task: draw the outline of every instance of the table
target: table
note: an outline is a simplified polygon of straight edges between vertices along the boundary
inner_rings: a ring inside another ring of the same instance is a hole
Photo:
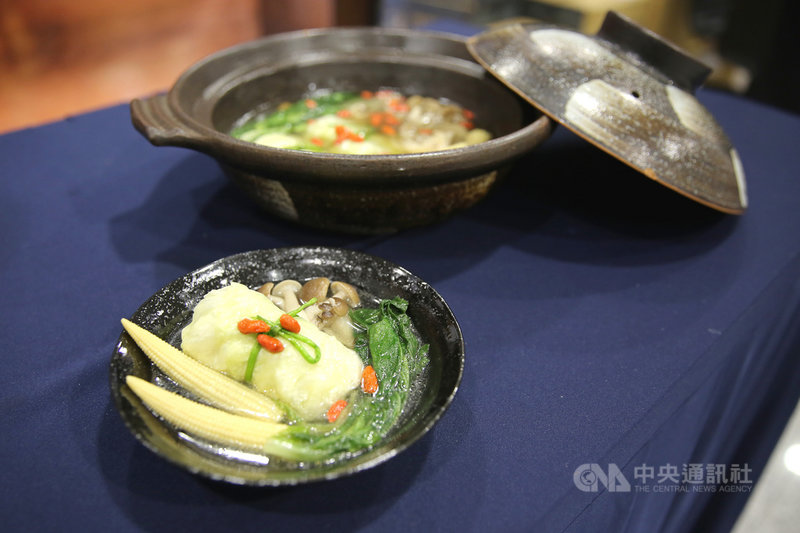
[[[5,531],[327,530],[332,531],[724,531],[732,524],[800,394],[800,208],[799,117],[730,95],[704,90],[698,94],[737,146],[748,178],[750,209],[741,217],[720,214],[668,191],[562,129],[518,164],[506,181],[479,205],[440,224],[377,238],[321,233],[265,216],[232,186],[212,159],[186,149],[150,146],[131,126],[126,104],[0,137],[0,276],[3,286],[0,386],[3,472],[0,506]],[[450,304],[465,334],[466,370],[456,401],[437,426],[403,454],[376,468],[345,479],[291,488],[259,489],[225,485],[195,477],[161,460],[133,439],[113,407],[108,384],[108,363],[121,330],[119,322],[168,281],[218,258],[247,250],[294,245],[331,245],[366,251],[402,265],[432,284]]]

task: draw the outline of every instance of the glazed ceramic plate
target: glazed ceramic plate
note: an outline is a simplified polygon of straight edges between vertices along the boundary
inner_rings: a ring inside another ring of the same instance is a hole
[[[401,267],[374,256],[350,250],[321,247],[298,247],[252,251],[224,258],[177,279],[149,298],[129,319],[178,347],[182,328],[190,322],[193,307],[211,290],[236,282],[255,288],[266,282],[287,279],[304,280],[321,276],[350,283],[363,293],[378,298],[402,297],[409,302],[408,314],[423,340],[430,345],[428,366],[420,379],[415,382],[402,416],[385,438],[375,446],[335,462],[304,464],[273,460],[269,457],[217,446],[185,434],[151,413],[125,384],[125,377],[131,374],[178,392],[180,388],[157,369],[124,331],[121,335],[110,362],[110,386],[115,403],[127,427],[142,444],[163,458],[201,476],[238,484],[272,486],[297,484],[341,477],[375,466],[391,458],[415,442],[434,426],[452,402],[461,379],[464,363],[464,345],[459,325],[445,301],[430,285]]]

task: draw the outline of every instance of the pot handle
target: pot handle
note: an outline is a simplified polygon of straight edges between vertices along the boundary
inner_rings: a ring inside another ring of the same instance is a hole
[[[205,144],[203,138],[199,133],[192,129],[178,116],[174,112],[170,106],[166,94],[162,93],[143,98],[135,99],[130,104],[131,119],[135,128],[155,146],[175,146],[202,149]]]

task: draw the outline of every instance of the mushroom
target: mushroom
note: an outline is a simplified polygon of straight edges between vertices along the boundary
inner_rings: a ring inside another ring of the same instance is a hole
[[[327,298],[329,286],[332,284],[329,279],[325,277],[319,277],[310,280],[303,284],[300,294],[300,298],[303,302],[307,302],[314,298],[319,302],[320,302]]]
[[[341,317],[337,317],[331,321],[324,329],[324,331],[328,332],[336,337],[341,343],[350,348],[353,348],[355,341],[355,330],[353,325],[348,318],[347,315]]]
[[[300,306],[300,304],[297,296],[302,287],[298,281],[294,280],[285,280],[280,282],[272,288],[271,295],[281,299],[281,303],[274,302],[285,311],[289,311],[295,309]]]
[[[274,304],[283,309],[284,303],[283,298],[275,295],[272,292],[275,285],[273,282],[267,282],[258,288],[257,291],[263,294],[269,298]]]
[[[347,283],[339,281],[335,281],[329,286],[332,292],[333,298],[339,298],[347,303],[351,307],[358,307],[360,304],[360,298],[356,289],[351,285]]]
[[[360,298],[355,288],[351,285],[337,280],[329,284],[332,296],[317,304],[314,317],[317,324],[320,328],[332,334],[347,346],[352,347],[354,343],[354,329],[348,318],[349,309],[360,305]]]
[[[278,283],[266,283],[257,290],[266,295],[281,309],[288,312],[313,298],[317,298],[317,303],[301,311],[300,315],[312,322],[319,328],[335,336],[340,342],[352,348],[354,344],[354,327],[348,317],[349,310],[360,305],[360,298],[355,287],[347,283],[338,281],[331,282],[327,277],[317,277],[302,284],[295,280],[285,280]]]
[[[258,288],[257,291],[269,297],[271,294],[272,288],[274,287],[274,283],[272,282],[267,282]]]
[[[331,322],[336,319],[347,315],[350,307],[345,300],[337,297],[331,297],[321,302],[317,305],[318,311],[316,318],[319,324],[326,327]]]
[[[329,284],[333,296],[327,297],[329,280],[326,277],[324,282],[317,282],[315,279],[308,283],[315,282],[315,288],[319,290],[315,293],[318,300],[313,313],[318,326],[323,327],[329,326],[339,318],[346,317],[351,308],[360,305],[360,298],[356,290],[352,285],[339,281],[335,281]],[[325,292],[321,291],[323,283],[324,283]]]

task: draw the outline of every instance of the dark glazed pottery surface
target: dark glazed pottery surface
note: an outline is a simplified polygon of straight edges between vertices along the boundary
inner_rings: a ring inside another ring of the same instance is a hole
[[[398,423],[384,440],[371,449],[331,464],[274,463],[264,456],[242,453],[188,438],[151,414],[125,384],[125,376],[132,374],[175,390],[180,389],[155,368],[128,335],[123,332],[112,355],[110,366],[110,386],[115,403],[125,423],[138,440],[158,455],[194,473],[210,478],[238,484],[273,486],[296,484],[345,476],[380,464],[408,447],[430,430],[452,402],[460,382],[464,364],[464,346],[460,328],[447,304],[431,286],[399,266],[367,254],[343,249],[320,247],[298,247],[252,251],[221,259],[174,281],[149,298],[132,316],[131,320],[179,347],[180,330],[191,320],[192,309],[207,292],[233,282],[239,282],[254,288],[266,282],[292,278],[302,280],[323,276],[351,283],[365,293],[380,298],[402,297],[409,301],[408,313],[424,342],[430,343],[429,364],[422,381],[416,384],[406,408]]]
[[[467,42],[471,52],[488,70],[549,116],[592,143],[662,184],[701,203],[724,212],[738,214],[746,210],[747,200],[744,173],[736,151],[728,138],[712,116],[694,96],[693,92],[709,73],[709,69],[650,32],[611,12],[596,36],[587,36],[575,31],[538,24],[511,24],[473,37]]]

